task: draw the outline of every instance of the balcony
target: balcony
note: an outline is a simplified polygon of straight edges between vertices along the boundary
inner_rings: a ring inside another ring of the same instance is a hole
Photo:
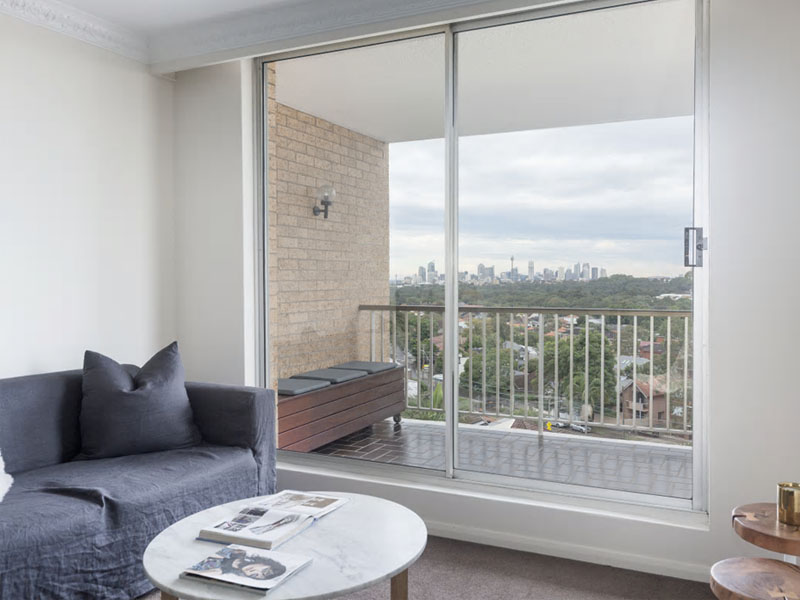
[[[458,466],[466,470],[682,498],[691,498],[692,466],[692,400],[690,344],[691,311],[563,309],[535,307],[475,307],[460,307],[460,328]],[[445,435],[442,378],[443,337],[442,332],[443,306],[362,305],[358,309],[369,319],[370,359],[394,362],[404,367],[406,410],[399,426],[389,419],[317,449],[316,453],[443,470]],[[654,349],[644,360],[641,348]]]

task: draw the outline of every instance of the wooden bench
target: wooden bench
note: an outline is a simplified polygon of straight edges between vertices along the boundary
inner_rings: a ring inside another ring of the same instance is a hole
[[[293,396],[278,395],[278,447],[283,449],[308,452],[392,416],[398,416],[405,408],[404,379],[404,367],[398,366],[391,369]]]

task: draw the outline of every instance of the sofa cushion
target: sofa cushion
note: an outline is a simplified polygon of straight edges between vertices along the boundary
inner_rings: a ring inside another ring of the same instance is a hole
[[[256,495],[258,488],[257,466],[250,448],[201,445],[192,448],[88,461],[74,461],[17,474],[13,487],[0,506],[0,597],[68,599],[73,598],[129,598],[138,596],[151,588],[142,570],[141,557],[148,542],[170,524],[193,513],[224,502]]]
[[[81,371],[68,371],[10,378],[0,380],[0,445],[8,473],[12,474],[70,460],[80,451],[79,417],[81,398]]]
[[[190,447],[200,442],[200,435],[194,423],[191,406],[186,392],[184,374],[177,343],[174,342],[157,353],[140,369],[134,374],[114,360],[96,352],[87,351],[84,358],[83,395],[80,416],[81,438],[81,458],[104,458]]]

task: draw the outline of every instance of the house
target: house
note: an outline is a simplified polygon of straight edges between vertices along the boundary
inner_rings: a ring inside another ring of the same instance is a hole
[[[634,382],[631,378],[623,378],[620,387],[620,402],[623,408],[623,418],[625,423],[634,424],[641,426],[649,426],[651,413],[654,425],[661,426],[666,425],[668,418],[667,399],[666,377],[662,375],[654,376],[652,389],[648,376],[638,375],[635,387]],[[675,386],[671,386],[673,393],[679,389]]]

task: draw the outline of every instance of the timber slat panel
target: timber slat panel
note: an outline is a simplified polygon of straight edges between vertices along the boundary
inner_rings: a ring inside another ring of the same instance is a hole
[[[381,398],[388,395],[402,390],[402,382],[398,380],[353,394],[345,396],[305,410],[293,413],[287,416],[281,415],[279,419],[279,434],[301,426],[322,419],[331,415]]]
[[[405,408],[404,396],[401,391],[399,395],[399,401],[375,412],[364,415],[359,418],[321,433],[287,446],[282,446],[284,449],[303,452],[308,452],[338,439],[400,412]]]
[[[382,409],[398,405],[403,405],[404,399],[403,391],[401,390],[366,404],[356,406],[350,409],[335,413],[329,416],[279,434],[279,448],[287,447],[301,440],[306,439],[344,425],[348,425],[348,433],[354,432],[376,421],[372,420],[361,426],[355,426],[356,422],[360,423],[366,412],[367,415]],[[402,412],[404,405],[398,412]]]
[[[396,368],[338,384],[334,384],[321,389],[294,396],[278,396],[278,409],[279,419],[303,410],[318,406],[325,403],[393,381],[402,381],[404,367],[398,366]]]

